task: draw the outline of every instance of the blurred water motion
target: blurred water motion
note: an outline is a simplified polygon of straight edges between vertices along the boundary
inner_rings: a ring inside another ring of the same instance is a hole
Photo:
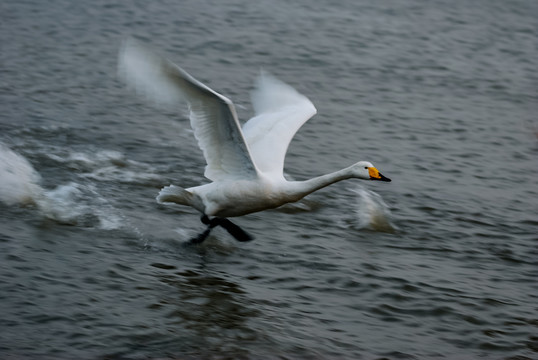
[[[538,212],[538,144],[535,133],[538,98],[537,1],[331,2],[266,2],[220,1],[130,3],[105,1],[82,2],[60,1],[4,1],[1,6],[0,107],[0,358],[29,359],[96,359],[301,358],[386,359],[536,358],[536,300]],[[117,56],[121,40],[129,34],[141,39],[235,102],[242,120],[252,115],[248,94],[259,68],[272,72],[312,99],[319,112],[294,138],[286,159],[286,173],[298,180],[333,171],[362,159],[371,161],[393,181],[389,184],[347,181],[315,194],[297,204],[235,220],[257,238],[252,243],[238,244],[222,229],[215,231],[204,246],[187,247],[183,243],[203,229],[198,214],[186,208],[155,204],[158,188],[173,183],[189,186],[203,182],[204,161],[189,126],[186,111],[162,110],[125,89],[116,78]]]

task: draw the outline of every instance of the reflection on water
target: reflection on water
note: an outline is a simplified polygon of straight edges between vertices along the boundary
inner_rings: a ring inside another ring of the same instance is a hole
[[[198,352],[205,349],[216,352],[232,353],[240,357],[249,353],[242,345],[243,341],[256,341],[261,335],[251,327],[250,320],[261,313],[249,305],[250,301],[246,298],[245,293],[238,284],[229,281],[221,277],[206,274],[204,269],[178,271],[177,267],[158,263],[150,265],[162,271],[154,275],[159,281],[171,287],[168,292],[148,307],[164,314],[165,318],[172,324],[177,325],[179,334],[184,334],[177,340],[184,342],[187,351]]]

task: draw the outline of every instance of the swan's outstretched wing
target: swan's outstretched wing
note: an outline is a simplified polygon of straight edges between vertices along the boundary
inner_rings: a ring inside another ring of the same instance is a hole
[[[249,147],[250,153],[256,165],[261,172],[276,177],[282,177],[285,156],[290,142],[298,129],[310,118],[316,113],[316,109],[310,100],[290,86],[268,74],[262,73],[257,81],[256,88],[252,94],[252,101],[256,116],[249,120],[243,127],[243,132]]]
[[[259,175],[256,167],[250,156],[247,144],[242,134],[233,103],[227,98],[214,91],[195,79],[179,67],[166,59],[156,55],[133,39],[127,39],[124,44],[120,53],[119,72],[126,82],[139,91],[159,102],[170,103],[176,103],[181,100],[188,102],[190,111],[190,120],[195,136],[207,162],[205,176],[212,181],[234,178],[255,178]]]

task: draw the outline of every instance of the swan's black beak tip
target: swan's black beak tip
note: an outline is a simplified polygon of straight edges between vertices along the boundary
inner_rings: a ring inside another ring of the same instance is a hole
[[[370,180],[374,180],[387,182],[391,182],[391,179],[386,177],[379,172],[375,167],[369,167],[368,169],[370,177]]]
[[[386,177],[381,174],[379,174],[380,176],[379,180],[378,178],[377,180],[386,182],[390,182],[392,181],[391,179]]]

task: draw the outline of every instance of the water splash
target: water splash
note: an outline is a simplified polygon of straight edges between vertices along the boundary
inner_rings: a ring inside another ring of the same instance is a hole
[[[380,195],[374,192],[360,186],[351,190],[357,194],[357,201],[356,212],[359,228],[365,228],[377,231],[386,232],[393,232],[398,229],[390,220],[392,216],[389,208]]]
[[[92,227],[95,226],[105,230],[111,230],[120,228],[124,222],[122,216],[108,203],[106,199],[99,195],[94,186],[90,184],[80,184],[72,182],[67,184],[58,186],[55,189],[43,192],[43,196],[39,197],[36,201],[37,206],[44,216],[60,223],[72,225]]]
[[[84,226],[97,226],[102,229],[109,230],[116,229],[122,226],[122,218],[106,199],[98,194],[94,186],[90,184],[83,185],[73,182],[59,186],[51,190],[47,190],[40,186],[41,177],[26,158],[14,152],[5,145],[0,144],[0,201],[9,206],[20,205],[34,205],[44,217],[65,224]]]
[[[40,175],[36,172],[30,163],[23,157],[2,144],[0,144],[0,201],[8,205],[21,204],[25,205],[30,204],[36,204],[35,200],[39,198],[43,193],[43,189],[38,185],[41,179]]]
[[[160,185],[164,182],[151,165],[127,159],[123,153],[111,150],[100,150],[93,153],[75,152],[61,153],[58,155],[51,153],[45,154],[48,158],[73,170],[79,173],[80,176],[90,180],[103,181],[108,181],[151,186]]]

